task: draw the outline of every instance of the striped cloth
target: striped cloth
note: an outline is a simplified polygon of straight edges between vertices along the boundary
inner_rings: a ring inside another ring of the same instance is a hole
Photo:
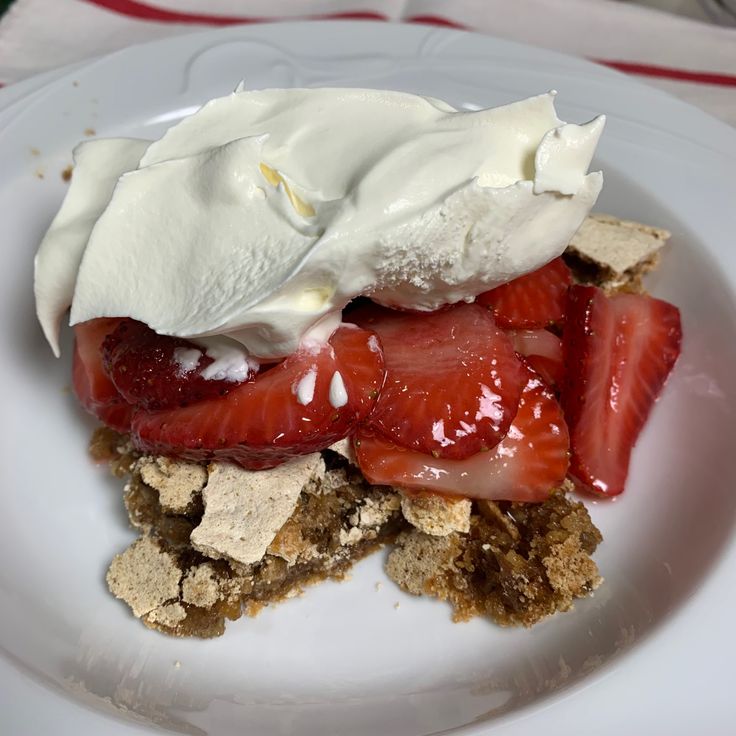
[[[736,29],[720,27],[613,0],[315,0],[95,0],[16,0],[0,22],[0,83],[8,84],[43,71],[106,53],[131,44],[207,28],[236,24],[291,19],[348,19],[414,22],[474,30],[582,56],[647,79],[652,83],[736,126]]]

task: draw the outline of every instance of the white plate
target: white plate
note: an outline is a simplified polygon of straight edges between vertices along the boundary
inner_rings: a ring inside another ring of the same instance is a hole
[[[580,730],[592,734],[649,733],[724,733],[730,711],[730,655],[734,654],[731,616],[736,603],[727,568],[736,564],[733,536],[736,502],[731,480],[736,422],[736,331],[733,169],[736,139],[735,131],[674,99],[603,68],[564,56],[482,36],[428,28],[361,23],[318,23],[234,28],[159,42],[124,51],[61,75],[0,112],[0,204],[3,218],[2,345],[4,503],[0,577],[0,708],[7,733],[151,733],[159,729],[188,734],[387,734],[414,736],[439,732],[516,734],[542,728],[549,734]],[[596,556],[607,582],[594,597],[530,631],[500,629],[482,620],[454,626],[444,603],[408,598],[383,577],[380,554],[359,565],[349,583],[320,585],[300,599],[231,625],[225,638],[207,642],[173,640],[147,630],[106,592],[103,579],[107,562],[132,539],[122,508],[120,486],[86,460],[85,447],[91,426],[69,395],[69,345],[60,363],[53,360],[33,319],[30,264],[37,244],[64,192],[60,173],[87,127],[102,135],[154,136],[207,98],[230,91],[242,76],[250,86],[340,85],[386,87],[436,95],[458,105],[486,107],[557,87],[560,116],[580,122],[604,111],[610,118],[597,161],[607,177],[599,209],[667,227],[675,234],[663,265],[651,281],[654,291],[682,307],[686,338],[683,356],[635,452],[629,487],[619,502],[589,504],[606,540]]]

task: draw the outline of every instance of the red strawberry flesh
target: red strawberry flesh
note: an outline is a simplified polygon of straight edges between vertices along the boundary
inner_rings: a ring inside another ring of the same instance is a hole
[[[560,386],[564,377],[564,365],[561,339],[549,331],[542,329],[535,330],[511,330],[507,332],[516,351],[525,358],[527,363],[552,387]]]
[[[240,381],[222,380],[204,377],[204,371],[215,361],[200,350],[198,346],[182,338],[159,335],[143,323],[125,318],[103,342],[103,361],[107,372],[118,390],[128,402],[142,408],[152,410],[185,406],[191,403],[224,395],[240,382],[253,379],[256,369],[250,368]],[[178,359],[179,351],[191,351],[197,366],[184,368]]]
[[[498,444],[506,433],[516,413],[524,381],[524,372],[509,339],[495,324],[491,314],[478,304],[460,304],[438,312],[419,314],[399,312],[372,305],[349,313],[346,318],[376,331],[381,340],[386,368],[386,381],[369,421],[371,428],[399,446],[438,457],[462,459]]]
[[[537,502],[547,500],[550,490],[564,479],[568,465],[569,438],[561,408],[549,389],[532,370],[524,368],[526,382],[517,414],[505,438],[493,449],[462,460],[438,458],[399,447],[373,432],[359,429],[356,442],[356,454],[362,472],[372,484],[385,484],[416,491],[425,491],[476,498]]]
[[[74,391],[81,405],[108,426],[118,431],[124,432],[129,430],[133,407],[122,397],[104,369],[101,350],[104,339],[118,326],[120,319],[94,319],[74,326],[75,342],[72,372],[72,379]]]
[[[492,310],[498,325],[504,328],[525,329],[543,328],[564,321],[567,291],[572,281],[572,273],[561,257],[553,260],[543,267],[484,293],[478,296],[476,301]]]
[[[679,310],[667,302],[644,295],[621,293],[608,297],[595,286],[575,286],[570,289],[568,307],[563,337],[563,348],[566,376],[562,400],[571,434],[571,474],[580,486],[590,491],[611,496],[621,493],[624,489],[632,449],[667,378],[679,356],[682,334]]]
[[[214,459],[234,461],[251,470],[276,466],[291,457],[320,450],[351,433],[373,407],[384,378],[383,358],[375,334],[352,326],[343,326],[334,333],[328,343],[302,348],[281,363],[258,375],[254,381],[238,385],[223,397],[201,401],[184,408],[151,412],[137,411],[133,421],[134,443],[143,450],[195,460]]]

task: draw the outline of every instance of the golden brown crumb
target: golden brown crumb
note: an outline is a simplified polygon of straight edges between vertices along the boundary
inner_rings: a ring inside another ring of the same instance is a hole
[[[412,530],[403,533],[397,540],[397,546],[388,556],[385,567],[388,576],[403,589],[414,595],[420,595],[426,592],[428,584],[437,577],[454,568],[455,561],[462,551],[460,535],[454,533],[443,537],[435,537],[416,530]]]
[[[143,456],[138,460],[137,469],[144,483],[156,490],[159,495],[159,502],[164,512],[179,514],[184,514],[195,502],[196,495],[201,493],[207,481],[207,471],[202,465],[195,463],[156,456]]]
[[[403,494],[401,500],[401,507],[404,518],[421,531],[434,536],[445,536],[453,532],[468,533],[470,526],[471,500],[463,498],[450,498],[436,494],[426,493]]]
[[[216,570],[211,563],[205,563],[189,568],[182,581],[182,600],[186,603],[204,608],[212,608],[223,596],[223,591],[217,577]]]
[[[190,534],[201,523],[203,514],[202,489],[194,489],[192,498],[181,513],[175,513],[170,503],[165,509],[160,498],[161,492],[147,483],[144,477],[159,486],[168,481],[171,468],[177,461],[136,456],[134,452],[126,466],[131,475],[126,487],[125,502],[131,521],[144,534],[137,543],[158,553],[151,556],[151,565],[158,556],[171,563],[178,590],[174,596],[174,584],[167,590],[173,597],[162,601],[160,596],[153,601],[156,605],[140,617],[146,626],[174,636],[213,637],[224,633],[226,619],[235,620],[243,614],[254,615],[265,606],[301,595],[305,587],[327,578],[344,579],[353,563],[388,541],[392,541],[402,527],[398,495],[389,488],[368,486],[359,474],[346,466],[332,466],[327,471],[317,462],[318,475],[305,481],[294,510],[259,560],[251,564],[209,559],[191,546]],[[98,430],[90,446],[96,457],[107,460],[117,469],[123,461],[117,451],[124,450],[129,439],[109,430]],[[113,592],[141,613],[134,582],[127,587],[121,585],[120,565],[127,561],[127,569],[133,568],[130,549],[114,561],[109,578]],[[340,538],[346,534],[353,536],[352,528],[359,529],[359,538],[353,544],[341,546]],[[130,573],[123,580],[136,580]]]
[[[64,168],[61,173],[61,177],[63,181],[67,182],[71,181],[73,170],[73,166],[74,165],[70,164]]]
[[[182,572],[175,557],[167,551],[155,540],[149,537],[141,537],[122,553],[114,557],[107,574],[107,582],[111,592],[118,598],[125,600],[136,617],[141,617],[178,598]]]
[[[601,538],[582,505],[568,500],[560,489],[541,505],[481,501],[472,503],[467,532],[452,531],[444,536],[432,536],[408,525],[401,511],[401,497],[393,488],[368,485],[359,472],[336,454],[325,452],[318,474],[305,481],[293,509],[258,560],[248,564],[230,559],[211,559],[191,545],[190,536],[203,520],[201,476],[205,467],[185,468],[200,479],[175,503],[162,504],[161,487],[179,472],[176,461],[140,457],[133,451],[128,438],[106,429],[97,431],[90,447],[97,459],[106,459],[118,474],[124,469],[131,473],[124,498],[132,523],[144,534],[112,562],[107,580],[114,594],[125,601],[146,626],[174,636],[214,637],[224,633],[226,620],[257,614],[263,607],[301,595],[306,587],[327,578],[346,579],[352,564],[385,543],[397,542],[386,563],[387,574],[409,593],[431,595],[451,602],[456,621],[482,614],[504,625],[530,625],[557,610],[567,610],[575,598],[588,594],[601,580],[590,556]]]
[[[450,602],[453,607],[455,620],[465,620],[478,615],[487,616],[499,624],[530,626],[555,612],[570,609],[573,599],[589,594],[602,581],[590,556],[601,539],[583,504],[570,501],[560,489],[542,504],[531,504],[482,502],[482,513],[472,514],[469,535],[455,533],[444,537],[431,537],[417,530],[406,532],[400,536],[386,563],[387,574],[406,591],[415,595],[428,594]]]
[[[279,530],[293,513],[302,490],[307,483],[324,472],[324,463],[318,452],[268,470],[250,471],[232,463],[213,463],[209,466],[207,483],[203,492],[205,511],[200,523],[190,535],[193,547],[212,559],[227,558],[242,564],[250,564],[261,559]]]
[[[91,137],[96,135],[96,130],[93,128],[89,127],[84,130],[84,135],[88,137]]]

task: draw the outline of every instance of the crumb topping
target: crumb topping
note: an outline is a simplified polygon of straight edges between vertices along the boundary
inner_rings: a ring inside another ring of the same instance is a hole
[[[183,577],[181,595],[182,600],[186,603],[204,608],[210,608],[223,598],[223,592],[222,587],[213,564],[207,562],[192,566]]]
[[[160,505],[164,511],[174,513],[185,513],[195,502],[196,494],[201,492],[207,481],[207,473],[205,468],[199,464],[180,460],[175,460],[159,456],[142,456],[137,462],[137,469],[143,481],[158,492]]]
[[[268,470],[250,471],[230,463],[213,463],[208,468],[208,480],[203,492],[204,512],[201,522],[191,533],[192,547],[214,559],[227,558],[243,564],[249,564],[260,560],[280,529],[292,514],[304,486],[324,471],[324,463],[319,453],[314,453]]]
[[[385,564],[388,575],[410,594],[433,596],[450,601],[457,621],[481,614],[505,625],[530,625],[557,610],[567,610],[575,598],[588,594],[602,580],[590,556],[601,538],[582,505],[568,500],[561,489],[542,504],[515,504],[447,499],[437,496],[404,498],[393,488],[370,485],[342,455],[329,450],[281,467],[280,501],[272,471],[259,471],[260,489],[254,485],[251,472],[223,464],[178,468],[175,461],[136,456],[125,437],[104,430],[93,437],[92,449],[108,461],[114,473],[130,472],[124,500],[131,520],[143,535],[114,559],[106,576],[111,592],[126,603],[147,627],[175,636],[215,637],[224,634],[226,621],[257,614],[263,607],[301,595],[306,587],[327,578],[345,579],[354,563],[385,543],[396,543]],[[216,491],[218,497],[207,499],[212,525],[208,545],[195,545],[190,537],[203,526],[207,512],[203,498]],[[175,477],[192,480],[174,503],[162,488]],[[250,563],[231,556],[233,550],[253,549]],[[282,521],[266,523],[263,519],[275,507]],[[248,505],[246,494],[253,506],[261,498],[261,511]],[[203,472],[209,479],[198,491]],[[409,524],[410,518],[425,530]],[[260,534],[257,546],[251,540]]]
[[[467,533],[470,528],[470,520],[472,505],[470,499],[460,498],[455,499],[435,494],[404,494],[401,498],[401,508],[404,518],[417,529],[429,535],[436,536],[445,536],[455,532]]]
[[[591,556],[601,539],[583,504],[569,500],[563,490],[558,488],[544,504],[528,504],[484,501],[482,510],[471,516],[469,533],[465,535],[455,532],[443,537],[433,537],[416,529],[405,532],[400,536],[386,563],[387,574],[403,589],[415,595],[428,594],[449,602],[453,608],[455,620],[466,620],[478,615],[487,616],[499,624],[531,626],[555,612],[571,609],[573,600],[588,594],[603,581]]]
[[[131,608],[136,618],[150,613],[167,602],[178,598],[181,575],[176,559],[151,537],[142,537],[137,540],[121,554],[115,556],[107,573],[107,583],[113,595],[124,600]]]

